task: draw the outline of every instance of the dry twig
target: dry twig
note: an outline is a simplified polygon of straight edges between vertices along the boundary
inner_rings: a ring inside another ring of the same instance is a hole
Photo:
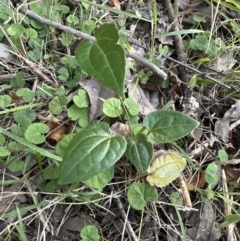
[[[180,35],[175,35],[174,38],[175,47],[178,58],[178,61],[185,63],[187,60],[187,56],[184,50],[184,48],[182,40]],[[172,2],[168,0],[164,0],[164,3],[168,12],[169,19],[172,24],[173,28],[174,31],[178,31],[179,29],[177,21],[177,16],[174,16],[174,12],[171,3]],[[189,80],[188,75],[185,69],[183,66],[179,66],[181,80],[186,84]]]
[[[6,74],[4,75],[0,75],[0,83],[3,83],[8,81],[12,79],[17,75],[15,74]]]
[[[179,61],[169,56],[165,55],[161,53],[161,57],[162,56],[167,59],[183,67],[191,70],[196,73],[200,76],[207,79],[211,80],[217,84],[218,84],[229,89],[231,89],[231,87],[219,81],[211,76],[210,74],[200,71],[197,69],[189,65]],[[138,41],[134,40],[135,41],[130,40],[129,42],[148,51],[150,49],[138,43]]]
[[[232,197],[232,195],[230,199],[228,192],[228,188],[226,178],[226,174],[223,168],[222,173],[222,183],[223,187],[224,197],[230,201],[233,201]],[[235,224],[233,223],[226,227],[227,231],[227,241],[233,241],[237,240],[234,233]],[[231,206],[233,206],[228,202],[224,202],[224,212],[225,216],[227,216],[232,214],[231,210]]]
[[[131,236],[134,241],[138,241],[138,239],[133,229],[132,228],[132,227],[125,212],[122,204],[119,198],[120,197],[116,197],[116,201],[119,209],[121,213],[122,217],[126,224],[128,230]]]
[[[54,81],[54,82],[46,75],[42,72],[38,66],[29,60],[24,58],[22,58],[25,63],[29,66],[30,70],[38,76],[43,80],[48,83],[52,84],[52,85],[57,87],[58,85],[57,81]]]
[[[180,187],[182,192],[182,196],[184,201],[185,207],[189,210],[193,209],[192,208],[192,204],[191,201],[187,187],[186,183],[181,174],[178,178],[178,183]]]
[[[80,31],[74,29],[55,22],[49,20],[40,16],[33,12],[29,10],[28,11],[27,5],[23,4],[19,6],[19,11],[23,13],[32,18],[33,18],[41,23],[54,27],[58,29],[72,34],[78,37],[89,40],[95,42],[96,40],[93,36],[86,34]],[[164,80],[167,78],[167,74],[156,66],[144,58],[134,53],[126,52],[126,56],[131,58],[145,66],[152,70],[152,71],[158,75]]]

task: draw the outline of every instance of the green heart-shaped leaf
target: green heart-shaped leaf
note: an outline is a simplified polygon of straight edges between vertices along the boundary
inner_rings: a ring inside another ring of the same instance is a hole
[[[135,209],[138,210],[143,210],[143,209],[146,205],[147,202],[152,202],[157,200],[158,194],[156,188],[151,186],[147,183],[143,183],[133,182],[129,187],[127,192],[127,196],[129,204]]]
[[[26,131],[25,132],[25,138],[30,142],[34,144],[40,144],[44,142],[45,140],[45,136],[43,135],[49,131],[49,127],[45,124],[41,123],[35,123],[30,125],[29,125]]]
[[[22,25],[18,23],[13,23],[15,24],[11,24],[7,29],[8,34],[12,36],[19,37],[23,34],[25,29]]]
[[[11,154],[8,150],[3,147],[0,147],[0,157],[4,157],[7,156]]]
[[[86,91],[82,89],[78,91],[78,95],[76,95],[73,97],[73,101],[77,107],[78,106],[80,108],[84,107],[88,107],[90,103],[89,97]]]
[[[152,139],[157,142],[164,143],[172,142],[181,138],[188,134],[196,128],[199,124],[199,122],[188,116],[182,113],[176,111],[162,110],[158,110],[160,111],[155,111],[146,116],[143,121],[144,126],[148,129],[151,134]]]
[[[12,100],[10,96],[8,95],[4,95],[0,96],[0,107],[2,108],[10,104]]]
[[[104,85],[109,88],[115,91],[122,97],[124,97],[125,66],[125,54],[123,49],[120,45],[116,44],[119,38],[118,33],[116,29],[113,24],[105,24],[98,29],[96,36],[96,43],[86,40],[80,43],[76,50],[76,58],[82,68],[86,73],[95,78]]]
[[[110,117],[116,117],[120,116],[123,112],[123,110],[121,105],[121,101],[118,99],[114,98],[110,98],[105,101],[104,100],[103,109],[103,113]]]
[[[98,233],[98,229],[94,226],[92,225],[88,225],[84,227],[81,231],[80,235],[83,241],[99,241],[100,239],[100,237]]]
[[[137,115],[139,112],[140,108],[138,104],[132,99],[130,98],[126,98],[124,101],[124,103],[127,109],[131,116],[132,115]]]
[[[127,141],[127,149],[125,154],[129,160],[136,168],[140,173],[145,173],[152,159],[153,153],[153,147],[151,143],[145,140],[140,141],[136,143],[129,139]]]
[[[108,134],[109,126],[104,122],[89,126],[84,129],[75,135],[70,142],[65,154],[63,160],[61,167],[61,173],[60,177],[59,184],[63,184],[74,183],[83,181],[87,180],[96,175],[106,170],[115,164],[121,157],[125,151],[127,145],[126,141],[123,136],[118,136],[112,137]]]

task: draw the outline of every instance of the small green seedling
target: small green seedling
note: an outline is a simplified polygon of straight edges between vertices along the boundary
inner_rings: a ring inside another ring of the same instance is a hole
[[[100,235],[99,237],[98,231],[96,227],[91,225],[87,225],[89,226],[85,226],[82,230],[80,234],[80,236],[82,239],[82,241],[99,241],[100,239]]]

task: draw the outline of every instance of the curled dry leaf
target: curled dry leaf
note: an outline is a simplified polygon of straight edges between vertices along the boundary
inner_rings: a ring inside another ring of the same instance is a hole
[[[224,141],[223,142],[227,143],[229,142],[230,130],[230,126],[229,128],[231,121],[232,121],[240,119],[240,100],[237,100],[235,104],[225,113],[223,118],[216,122],[215,127],[215,133],[216,133],[222,137],[220,138]]]
[[[13,103],[18,103],[23,101],[23,98],[16,95],[17,94],[13,91],[12,90],[9,94],[9,95],[11,98]]]
[[[187,187],[186,182],[183,178],[181,174],[178,178],[178,183],[180,187],[182,192],[182,196],[184,201],[185,206],[189,211],[192,207],[192,204],[189,194]]]
[[[58,124],[60,124],[60,119],[56,118],[56,117],[49,115],[50,116],[45,116],[38,114],[36,116],[37,119],[42,121],[51,122]],[[51,128],[50,125],[49,127]]]
[[[60,125],[53,122],[49,122],[49,127],[50,133],[52,130],[52,133],[48,136],[47,140],[50,145],[55,146],[59,141],[62,137],[63,135],[68,134],[69,130],[66,126],[62,125],[61,127]]]
[[[117,123],[114,123],[111,127],[109,131],[112,137],[113,136],[121,135],[127,138],[130,137],[131,131],[129,125],[124,124],[119,122],[115,122]]]

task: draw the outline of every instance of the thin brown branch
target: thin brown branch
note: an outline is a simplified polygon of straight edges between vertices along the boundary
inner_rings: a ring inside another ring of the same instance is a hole
[[[200,76],[207,79],[211,80],[217,84],[218,84],[229,89],[231,89],[231,87],[225,84],[214,78],[207,73],[199,71],[199,70],[189,65],[179,61],[169,56],[162,54],[161,54],[163,57],[179,65],[183,66],[183,67],[191,70],[196,73]],[[142,45],[135,40],[133,41],[129,41],[130,43],[142,48],[148,51],[150,49]]]
[[[93,36],[86,34],[80,31],[74,29],[52,21],[42,17],[33,12],[29,10],[28,11],[27,5],[23,4],[19,6],[19,11],[36,20],[43,24],[51,26],[55,28],[72,34],[78,37],[89,40],[95,42],[96,40]],[[144,58],[134,53],[126,52],[126,56],[131,58],[152,70],[152,71],[158,75],[164,80],[167,78],[167,74],[155,65]]]
[[[174,38],[175,47],[178,58],[178,61],[185,63],[187,60],[187,56],[184,50],[184,48],[182,40],[180,35],[175,35]],[[177,16],[174,16],[174,11],[171,4],[171,1],[167,0],[164,0],[164,3],[168,12],[169,19],[173,27],[173,31],[178,31],[179,29],[177,20]],[[185,69],[181,66],[179,66],[181,80],[185,83],[188,83],[189,79],[188,75]]]
[[[138,239],[129,221],[128,222],[128,218],[125,212],[122,204],[119,197],[116,197],[116,199],[117,205],[121,213],[121,215],[126,224],[128,230],[131,236],[134,241],[138,241]]]
[[[38,66],[29,60],[24,58],[22,58],[24,62],[28,65],[31,71],[32,72],[38,76],[39,77],[46,82],[50,84],[52,84],[52,85],[57,87],[58,85],[57,81],[53,82],[50,78],[41,71],[39,67],[36,67]]]
[[[8,81],[12,79],[17,75],[15,74],[6,74],[4,75],[0,75],[0,83],[3,83]]]
[[[180,187],[182,192],[182,196],[184,201],[185,207],[189,210],[193,209],[192,208],[192,204],[189,194],[186,183],[181,174],[178,178],[178,183]]]

